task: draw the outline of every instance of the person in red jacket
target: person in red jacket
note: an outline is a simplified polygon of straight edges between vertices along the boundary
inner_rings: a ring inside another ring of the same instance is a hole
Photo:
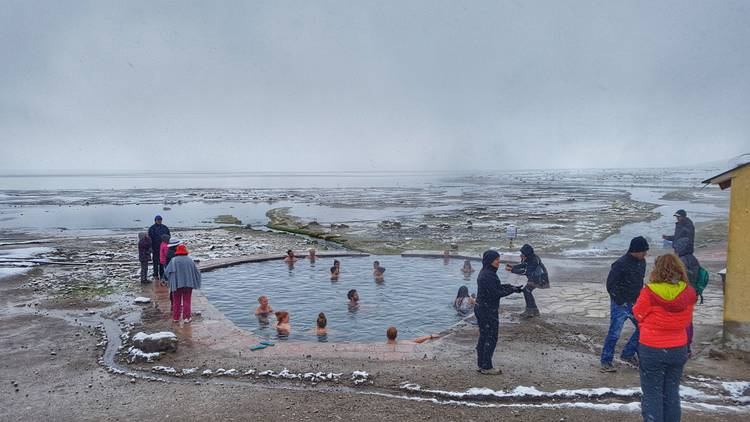
[[[685,267],[675,254],[668,254],[657,257],[649,282],[642,290],[633,308],[633,313],[638,322],[640,332],[638,351],[640,362],[640,375],[642,394],[642,415],[645,422],[680,421],[680,407],[679,386],[684,366],[688,358],[687,342],[688,344],[687,328],[692,320],[693,307],[696,301],[696,292],[689,284]]]

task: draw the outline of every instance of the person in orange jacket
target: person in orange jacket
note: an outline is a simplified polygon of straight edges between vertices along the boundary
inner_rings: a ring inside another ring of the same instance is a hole
[[[633,313],[638,322],[640,332],[638,350],[640,375],[642,394],[642,415],[645,421],[680,421],[680,407],[679,386],[684,366],[688,358],[688,339],[687,328],[691,324],[694,305],[696,301],[696,292],[689,284],[686,270],[679,258],[673,253],[657,257],[649,282],[643,288],[633,308]]]

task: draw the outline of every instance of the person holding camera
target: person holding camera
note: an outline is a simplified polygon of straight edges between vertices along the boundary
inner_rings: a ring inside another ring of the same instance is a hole
[[[500,254],[492,249],[484,252],[482,260],[483,267],[478,276],[477,281],[478,286],[476,302],[474,309],[480,332],[476,348],[478,357],[478,370],[481,374],[490,375],[495,375],[503,373],[499,368],[493,368],[492,359],[498,338],[499,318],[499,300],[509,294],[522,292],[522,287],[508,284],[501,284],[497,271],[500,265]]]

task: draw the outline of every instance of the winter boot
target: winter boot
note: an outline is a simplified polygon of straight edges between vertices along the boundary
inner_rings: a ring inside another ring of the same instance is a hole
[[[540,315],[539,310],[536,308],[526,308],[524,312],[522,312],[519,316],[524,319],[528,319],[536,317]]]

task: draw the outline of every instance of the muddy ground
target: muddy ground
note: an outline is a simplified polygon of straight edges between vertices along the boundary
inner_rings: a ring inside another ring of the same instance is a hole
[[[71,262],[91,261],[82,266],[41,265],[26,275],[0,281],[0,375],[0,420],[148,420],[213,418],[219,420],[421,420],[620,421],[641,420],[638,411],[606,411],[594,409],[550,407],[522,407],[530,405],[558,406],[567,400],[517,400],[452,402],[444,396],[415,393],[404,388],[405,383],[419,384],[422,388],[460,392],[475,386],[507,391],[523,385],[546,391],[581,388],[638,386],[637,370],[621,364],[617,374],[603,374],[598,371],[598,357],[608,321],[604,318],[577,318],[566,315],[546,315],[534,321],[519,321],[516,315],[521,309],[502,304],[500,337],[494,360],[505,373],[495,377],[481,376],[475,370],[476,328],[470,325],[458,326],[451,335],[436,342],[390,350],[384,345],[349,347],[341,355],[305,346],[287,345],[257,353],[237,353],[236,344],[242,344],[245,335],[226,327],[225,320],[209,326],[210,315],[195,320],[195,327],[173,327],[167,314],[153,306],[132,305],[133,296],[155,293],[152,286],[142,287],[135,277],[137,268],[132,263],[132,239],[125,235],[104,238],[54,239],[44,244],[65,251],[59,256]],[[166,355],[158,362],[124,364],[120,358],[117,362],[141,377],[111,373],[99,362],[103,354],[102,337],[95,318],[109,319],[130,330],[153,332],[171,328],[183,337],[178,352]],[[257,253],[280,253],[291,246],[301,251],[311,246],[307,239],[281,234],[217,230],[181,232],[181,237],[190,239],[195,255],[207,259]],[[745,356],[729,354],[713,359],[718,326],[700,325],[696,331],[696,357],[686,366],[686,376],[747,380],[750,370]],[[160,377],[168,382],[148,381],[142,375],[155,365],[178,368],[228,368],[301,372],[343,372],[341,381],[313,383],[264,377]],[[609,267],[606,261],[584,260],[557,270],[556,283],[602,281]],[[746,420],[748,413],[685,410],[683,421]],[[713,268],[722,266],[721,245],[704,251],[704,265]],[[587,401],[593,404],[630,403],[638,399],[603,397]],[[347,377],[354,371],[368,371],[368,381],[357,386]]]

